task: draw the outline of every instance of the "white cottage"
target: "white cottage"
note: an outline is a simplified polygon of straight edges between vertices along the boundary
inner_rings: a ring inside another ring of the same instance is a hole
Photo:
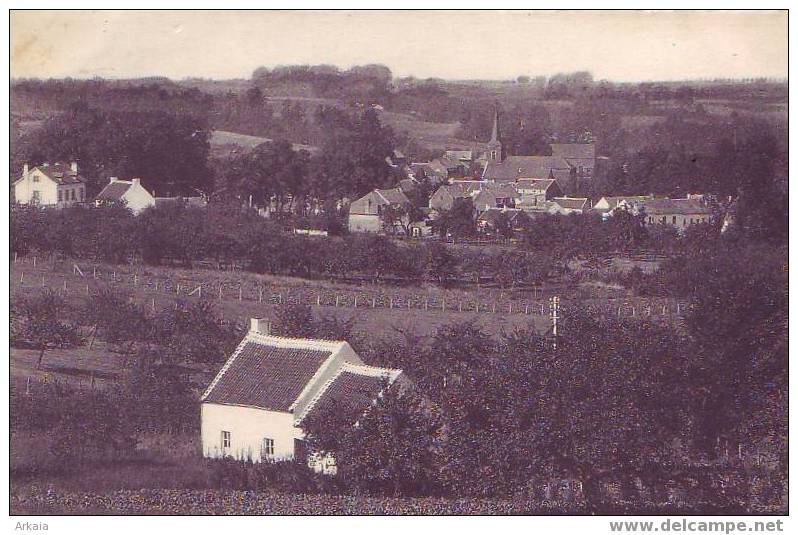
[[[380,394],[385,385],[393,383],[402,371],[366,366],[347,342],[290,338],[266,335],[259,328],[261,321],[253,318],[248,333],[211,383],[201,398],[201,436],[203,455],[210,458],[230,457],[255,461],[294,459],[304,434],[301,427],[303,420],[315,413],[322,417],[329,411],[353,416],[352,424]]]
[[[85,180],[79,175],[77,163],[66,164],[61,162],[52,164],[46,163],[31,168],[25,163],[21,176],[13,182],[13,192],[15,202],[22,204],[63,207],[85,202],[86,188]]]
[[[119,179],[115,177],[111,177],[109,182],[101,192],[95,197],[95,205],[99,205],[107,203],[123,203],[136,215],[143,211],[143,210],[156,204],[155,198],[141,185],[140,179],[136,178],[128,181]]]

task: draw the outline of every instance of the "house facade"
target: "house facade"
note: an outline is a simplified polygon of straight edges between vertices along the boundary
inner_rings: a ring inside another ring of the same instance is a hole
[[[388,385],[393,384],[402,371],[366,366],[347,342],[279,337],[266,334],[263,320],[252,319],[248,332],[201,397],[201,439],[203,456],[213,458],[229,457],[256,462],[292,459],[304,450],[302,423],[311,417],[324,418],[332,414],[343,415],[354,424]]]
[[[711,209],[701,197],[689,197],[678,199],[649,199],[643,205],[642,210],[643,220],[646,225],[669,225],[681,231],[694,224],[711,222],[713,213]]]
[[[156,202],[155,198],[141,185],[140,179],[136,178],[128,181],[119,179],[115,177],[111,177],[108,183],[95,199],[95,204],[99,206],[103,204],[118,203],[122,203],[136,215],[137,215],[147,208],[155,206]]]
[[[349,232],[363,232],[378,233],[384,230],[382,215],[387,206],[409,210],[412,206],[411,202],[399,187],[391,189],[376,189],[351,203],[349,207],[348,224]],[[409,224],[409,215],[404,217],[402,223],[406,225]],[[401,228],[394,228],[393,232],[401,232]]]
[[[86,198],[86,184],[84,179],[79,175],[77,163],[66,164],[58,162],[53,164],[45,163],[31,168],[25,163],[21,176],[13,182],[13,191],[14,201],[18,203],[44,206],[65,207],[85,202]]]

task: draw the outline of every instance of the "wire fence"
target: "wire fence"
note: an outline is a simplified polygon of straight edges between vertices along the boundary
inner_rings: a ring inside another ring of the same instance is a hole
[[[158,275],[145,271],[88,264],[43,262],[35,257],[27,258],[15,258],[12,273],[12,282],[22,287],[40,286],[60,291],[67,295],[83,294],[88,295],[99,290],[107,284],[124,286],[144,294],[225,301],[231,300],[253,302],[271,305],[292,305],[301,304],[313,306],[358,309],[416,310],[445,313],[468,313],[514,315],[549,315],[549,300],[532,297],[519,299],[508,293],[501,292],[486,299],[477,292],[457,294],[424,293],[404,288],[387,290],[383,288],[341,289],[309,285],[293,286],[242,277],[231,280],[222,274]],[[563,310],[578,308],[595,315],[668,321],[679,321],[689,308],[689,304],[672,298],[629,298],[562,300]]]

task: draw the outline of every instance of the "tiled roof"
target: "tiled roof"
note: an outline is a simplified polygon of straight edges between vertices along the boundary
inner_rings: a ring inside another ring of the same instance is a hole
[[[65,163],[57,162],[52,164],[43,164],[30,169],[37,169],[47,176],[49,178],[59,184],[64,184],[62,185],[82,183],[86,181],[77,172],[72,170],[70,165]],[[19,175],[19,179],[21,179],[23,175]]]
[[[494,225],[499,221],[503,214],[508,218],[509,222],[514,224],[517,219],[523,212],[521,209],[512,209],[490,208],[479,215],[478,219],[487,223],[487,224]]]
[[[398,188],[393,188],[391,189],[376,189],[375,192],[389,203],[392,204],[409,204],[410,202],[406,195]]]
[[[397,370],[345,364],[338,372],[322,389],[298,418],[297,423],[309,417],[317,417],[324,418],[326,414],[340,416],[353,423],[366,411],[377,398],[383,389],[392,383],[401,372]]]
[[[550,178],[553,170],[563,170],[570,174],[570,165],[563,158],[551,156],[511,156],[500,162],[489,161],[482,176],[485,180],[508,181],[514,181],[521,178],[542,179]]]
[[[132,185],[132,183],[128,181],[123,181],[117,180],[106,185],[101,192],[97,195],[96,200],[105,201],[120,201],[124,195]]]
[[[551,199],[557,204],[563,208],[567,209],[576,210],[582,210],[587,208],[588,198],[557,197],[556,197]]]
[[[545,191],[554,184],[557,182],[553,179],[538,179],[520,178],[517,182],[519,188],[540,190]]]
[[[250,406],[268,410],[289,411],[307,385],[322,365],[334,353],[336,343],[283,339],[274,337],[249,335],[239,346],[236,351],[203,396],[202,401],[225,404]]]
[[[648,215],[693,214],[710,214],[711,210],[699,199],[651,199],[644,202],[644,212]]]
[[[606,196],[602,198],[608,202],[609,209],[613,209],[617,207],[620,202],[623,201],[630,203],[634,203],[651,200],[653,198],[650,196]]]

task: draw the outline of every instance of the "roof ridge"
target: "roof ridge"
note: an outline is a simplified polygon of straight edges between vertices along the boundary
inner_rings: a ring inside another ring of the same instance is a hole
[[[300,415],[295,419],[294,424],[297,425],[301,422],[318,402],[324,394],[338,377],[343,373],[345,364],[337,370],[333,376],[324,383],[319,390],[308,403]]]
[[[341,340],[318,339],[284,336],[266,334],[250,330],[245,338],[249,338],[253,341],[266,345],[270,344],[279,347],[297,347],[311,349],[337,350],[347,341]]]
[[[345,372],[352,372],[356,371],[368,373],[357,373],[357,375],[363,375],[373,377],[388,376],[389,383],[393,383],[398,377],[402,373],[402,369],[385,368],[353,363],[345,361],[332,377],[325,382],[317,393],[306,406],[301,415],[295,419],[294,425],[300,424],[304,419],[314,408],[336,380]],[[375,373],[377,371],[382,373]]]

